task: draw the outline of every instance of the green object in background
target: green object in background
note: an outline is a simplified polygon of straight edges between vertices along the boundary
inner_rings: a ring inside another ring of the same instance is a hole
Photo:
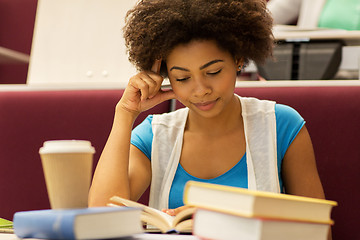
[[[360,0],[327,0],[320,17],[318,26],[322,28],[332,28],[350,30],[360,30]]]
[[[1,218],[0,219],[0,228],[13,228],[13,223],[11,221]]]

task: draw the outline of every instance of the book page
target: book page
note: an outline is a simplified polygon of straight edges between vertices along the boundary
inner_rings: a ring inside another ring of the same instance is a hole
[[[169,231],[171,227],[174,217],[167,214],[161,211],[156,209],[137,202],[119,197],[116,196],[111,198],[111,201],[131,207],[139,207],[143,209],[143,212],[148,213],[141,217],[144,219],[144,222],[149,222],[151,217],[152,218],[156,218],[158,220],[152,220],[151,224],[156,226],[154,223],[158,223],[163,222],[162,227],[167,226]],[[160,226],[157,226],[158,227],[160,228]]]
[[[182,222],[188,220],[192,220],[193,213],[196,211],[196,208],[192,207],[189,207],[178,213],[173,220],[173,227],[177,226],[178,225]]]

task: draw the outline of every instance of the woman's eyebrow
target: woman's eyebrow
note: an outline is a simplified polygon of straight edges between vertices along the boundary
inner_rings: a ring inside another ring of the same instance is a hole
[[[201,70],[209,66],[218,62],[224,62],[224,60],[218,59],[214,60],[213,60],[203,65],[199,68]],[[170,68],[170,72],[171,71],[175,69],[189,72],[189,70],[185,68],[176,66],[172,66],[174,67]]]
[[[215,60],[213,60],[205,64],[199,68],[201,70],[209,66],[218,62],[225,62],[223,60],[217,59]]]
[[[189,70],[188,69],[176,66],[172,66],[174,67],[170,68],[170,72],[171,71],[175,69],[189,72]]]

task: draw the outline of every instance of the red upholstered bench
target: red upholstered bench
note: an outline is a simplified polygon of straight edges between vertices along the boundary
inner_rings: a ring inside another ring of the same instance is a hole
[[[104,146],[111,128],[115,107],[123,92],[122,90],[78,90],[74,91],[18,91],[0,92],[0,210],[0,217],[11,220],[16,211],[50,208],[40,157],[38,151],[44,141],[58,139],[79,139],[90,140],[95,148],[94,166],[98,159]],[[161,113],[169,111],[170,103],[165,102],[140,115],[135,124],[139,123],[150,113]]]
[[[251,96],[263,99],[268,99],[291,106],[297,110],[304,118],[313,143],[318,169],[325,193],[328,199],[337,201],[339,205],[333,209],[332,218],[336,221],[332,229],[333,233],[333,239],[360,239],[360,234],[357,228],[359,222],[358,217],[360,210],[359,204],[360,200],[360,193],[359,189],[360,183],[360,86],[343,86],[341,87],[298,87],[236,88],[236,94],[243,96]]]

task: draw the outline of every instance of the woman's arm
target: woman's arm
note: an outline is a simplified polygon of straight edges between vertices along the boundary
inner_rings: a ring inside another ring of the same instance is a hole
[[[107,204],[110,197],[116,195],[133,200],[137,200],[146,189],[150,182],[151,178],[151,169],[149,159],[138,149],[130,144],[131,134],[133,124],[137,116],[142,112],[164,101],[174,98],[174,93],[171,91],[164,92],[160,89],[163,79],[159,74],[161,60],[155,62],[151,71],[147,71],[141,72],[130,79],[122,97],[116,107],[114,120],[111,131],[96,168],[89,194],[89,207],[102,206]]]
[[[284,157],[282,165],[282,175],[284,182],[285,189],[286,193],[295,195],[311,197],[317,198],[324,199],[325,197],[322,185],[317,170],[314,152],[312,144],[307,128],[304,125],[298,134],[289,147]]]
[[[96,168],[89,194],[89,207],[106,205],[111,196],[118,195],[125,198],[130,198],[130,193],[133,191],[140,191],[137,189],[131,189],[130,186],[129,172],[130,158],[130,142],[132,126],[135,118],[129,114],[120,109],[117,109],[115,115],[112,129],[106,144],[104,148]],[[147,177],[143,174],[138,177],[144,176],[144,181]]]
[[[311,139],[308,132],[306,127],[304,125],[288,149],[284,157],[282,165],[282,175],[286,193],[301,196],[312,197],[314,198],[325,199],[325,195],[317,169],[315,157]],[[332,239],[331,230],[329,232],[328,240]]]

